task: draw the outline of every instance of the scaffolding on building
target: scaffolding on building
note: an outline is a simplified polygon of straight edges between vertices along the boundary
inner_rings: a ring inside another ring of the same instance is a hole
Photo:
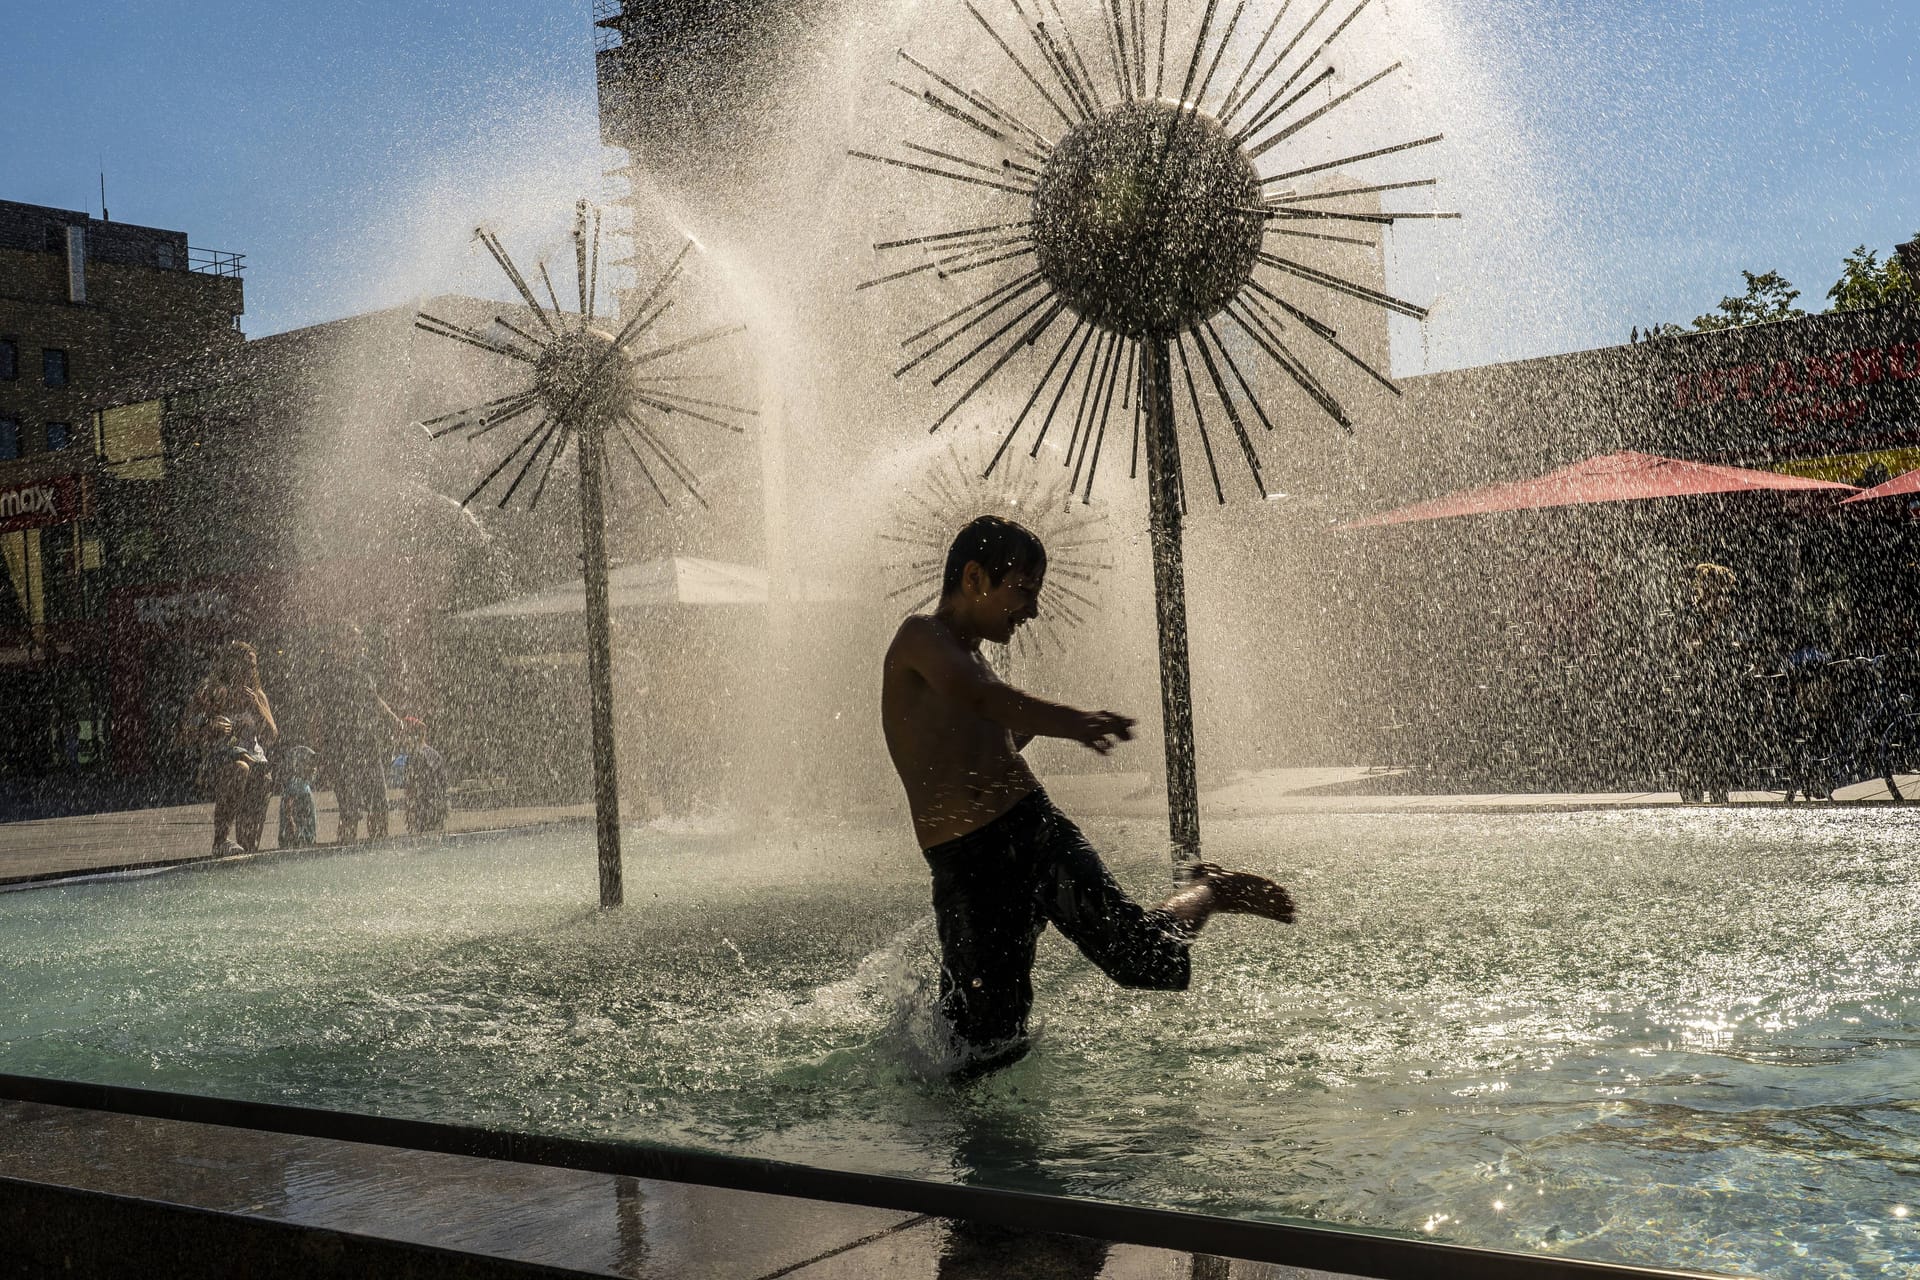
[[[602,264],[619,274],[609,276],[609,288],[622,313],[627,309],[634,286],[635,270],[640,264],[634,231],[638,223],[634,183],[640,168],[631,147],[606,136],[603,125],[603,143],[616,163],[602,171],[601,203],[609,215],[606,231],[617,241],[624,240],[624,245]],[[627,16],[623,0],[593,0],[592,13],[596,59],[620,49],[624,45]],[[600,74],[604,85],[604,69]]]
[[[594,45],[596,52],[603,52],[620,47],[623,41],[624,6],[622,0],[593,0],[592,17],[595,28]]]
[[[188,246],[188,268],[194,272],[221,277],[241,277],[245,269],[245,254],[236,252]]]

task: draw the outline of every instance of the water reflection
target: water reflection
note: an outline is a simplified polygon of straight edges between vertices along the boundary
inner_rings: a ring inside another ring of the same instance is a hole
[[[955,1090],[952,1101],[954,1175],[961,1184],[1060,1195],[1071,1194],[1072,1188],[1048,1170],[1056,1143],[1042,1116],[1029,1109],[1006,1105],[1018,1102],[1018,1086],[1002,1089],[994,1082],[984,1081]],[[996,1280],[1006,1274],[1009,1257],[1026,1259],[1035,1274],[1067,1280],[1096,1280],[1109,1257],[1108,1242],[1076,1236],[1018,1230],[956,1219],[950,1223],[939,1257],[938,1280]]]
[[[618,1175],[614,1180],[616,1240],[614,1269],[622,1274],[631,1275],[643,1274],[651,1257],[644,1219],[644,1195],[639,1179]]]

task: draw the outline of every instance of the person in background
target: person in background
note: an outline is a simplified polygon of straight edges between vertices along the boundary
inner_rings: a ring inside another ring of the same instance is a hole
[[[448,795],[448,770],[444,756],[427,744],[426,725],[418,717],[408,717],[402,722],[407,751],[405,770],[406,818],[409,834],[444,833],[449,810]]]
[[[400,734],[401,721],[380,695],[371,672],[364,637],[358,627],[348,626],[342,633],[334,654],[323,709],[325,755],[333,781],[338,809],[337,844],[356,843],[362,815],[367,818],[369,840],[385,839],[388,834],[387,770],[391,745]]]
[[[1729,566],[1703,561],[1692,568],[1690,600],[1679,622],[1681,705],[1678,721],[1682,730],[1677,753],[1681,763],[1681,798],[1726,802],[1737,778],[1746,735],[1747,678],[1756,671],[1751,639],[1739,614],[1739,578]]]
[[[267,750],[279,736],[270,703],[261,685],[256,650],[245,642],[233,641],[216,656],[207,678],[189,701],[180,738],[201,752],[199,780],[214,793],[212,853],[229,854],[257,852],[265,817],[269,780]]]
[[[279,818],[278,844],[281,849],[312,847],[316,842],[316,809],[312,789],[312,775],[315,752],[302,744],[291,748],[283,758],[283,772]]]

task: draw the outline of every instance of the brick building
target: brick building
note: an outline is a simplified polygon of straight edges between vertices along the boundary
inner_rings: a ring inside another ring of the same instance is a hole
[[[98,761],[105,692],[99,680],[104,577],[112,558],[97,528],[98,488],[104,476],[138,474],[155,439],[140,421],[121,419],[112,440],[96,441],[92,401],[139,370],[235,349],[245,340],[237,326],[244,307],[240,256],[192,248],[183,232],[105,221],[82,212],[0,201],[0,704],[9,710],[8,732],[0,737],[0,780],[87,768]]]
[[[411,418],[474,398],[490,371],[413,329],[414,309],[408,306],[311,326],[124,378],[95,401],[99,463],[94,521],[111,563],[99,577],[97,677],[107,696],[112,772],[156,795],[178,794],[190,785],[194,762],[175,740],[178,716],[218,646],[244,639],[259,649],[263,679],[287,741],[314,741],[317,690],[342,623],[360,626],[369,634],[385,694],[404,712],[431,715],[435,709],[428,619],[446,610],[487,600],[514,584],[493,584],[484,531],[445,497],[466,458],[431,449]],[[442,314],[485,324],[463,299],[428,303]]]

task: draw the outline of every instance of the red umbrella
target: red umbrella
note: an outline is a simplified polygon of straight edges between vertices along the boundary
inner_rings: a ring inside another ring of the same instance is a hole
[[[1853,491],[1854,486],[1755,469],[1707,464],[1629,451],[1589,459],[1531,479],[1465,490],[1348,523],[1347,528],[1371,527],[1494,512],[1763,490],[1780,491],[1837,490]]]
[[[1913,495],[1920,492],[1920,468],[1905,473],[1871,488],[1864,490],[1845,500],[1841,505],[1881,498]]]

